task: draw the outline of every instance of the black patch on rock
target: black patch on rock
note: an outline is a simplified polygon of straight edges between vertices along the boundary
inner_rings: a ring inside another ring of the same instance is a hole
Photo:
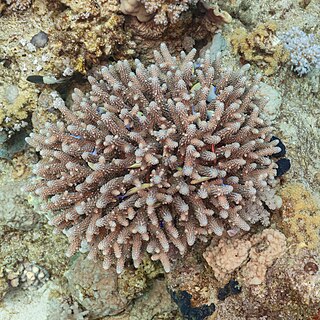
[[[185,320],[202,320],[206,319],[206,317],[210,316],[215,310],[215,305],[213,304],[207,305],[203,305],[199,307],[192,307],[191,305],[191,301],[192,295],[190,294],[186,291],[177,291],[177,292],[169,290],[172,299],[178,306]]]
[[[224,301],[228,296],[238,294],[241,292],[241,288],[237,280],[231,279],[223,288],[219,288],[218,291],[218,298],[219,300]]]

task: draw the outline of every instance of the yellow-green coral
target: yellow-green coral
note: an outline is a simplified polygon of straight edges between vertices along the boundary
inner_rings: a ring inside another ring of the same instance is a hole
[[[306,247],[312,249],[319,245],[320,212],[320,206],[316,199],[306,187],[302,184],[297,183],[293,183],[284,186],[280,191],[283,202],[282,212],[284,225],[286,233],[292,238],[296,240],[298,249]]]
[[[275,35],[276,29],[276,24],[272,22],[267,22],[259,25],[249,33],[244,28],[239,28],[234,31],[230,39],[234,52],[240,54],[243,59],[248,62],[253,62],[263,69],[266,75],[271,75],[277,71],[279,65],[287,61],[289,54],[284,48],[280,41]]]

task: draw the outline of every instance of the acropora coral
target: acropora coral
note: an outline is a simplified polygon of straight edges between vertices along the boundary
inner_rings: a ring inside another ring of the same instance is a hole
[[[127,60],[105,67],[88,78],[92,90],[85,94],[77,88],[73,94],[73,105],[69,109],[62,99],[55,101],[54,106],[63,113],[64,120],[56,123],[47,123],[40,133],[32,133],[26,141],[38,151],[43,159],[33,169],[40,179],[29,189],[48,201],[45,209],[53,211],[55,215],[51,222],[58,230],[64,230],[70,241],[68,255],[74,254],[85,240],[90,246],[89,258],[94,258],[101,252],[104,257],[103,265],[107,269],[115,263],[118,274],[122,272],[126,261],[132,258],[135,268],[141,263],[144,252],[148,252],[153,260],[160,260],[166,272],[170,271],[172,257],[185,254],[189,246],[193,246],[197,240],[206,240],[211,234],[222,235],[225,230],[234,234],[241,230],[248,231],[251,223],[259,222],[259,218],[270,214],[264,207],[268,202],[268,194],[272,195],[277,166],[271,155],[280,152],[277,140],[271,140],[271,127],[260,118],[260,109],[268,102],[258,95],[260,75],[250,82],[245,76],[248,64],[236,71],[222,69],[218,59],[212,64],[209,50],[202,59],[194,61],[196,49],[176,57],[171,55],[166,45],[162,44],[159,51],[154,52],[155,63],[145,67],[138,59],[133,70]]]
[[[282,33],[278,35],[281,40],[284,44],[284,46],[290,53],[290,61],[293,71],[297,73],[300,77],[308,73],[313,69],[320,69],[320,43],[316,41],[315,34],[307,34],[298,27],[293,27],[292,29],[286,32]]]

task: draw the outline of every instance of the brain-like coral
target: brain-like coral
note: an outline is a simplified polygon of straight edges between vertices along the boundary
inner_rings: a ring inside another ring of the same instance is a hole
[[[73,94],[73,105],[69,108],[60,100],[56,100],[55,105],[63,114],[64,120],[56,123],[47,123],[39,133],[32,133],[27,141],[39,151],[42,158],[36,166],[35,173],[41,178],[31,189],[44,199],[48,199],[47,210],[54,211],[55,215],[51,222],[57,229],[64,230],[70,241],[69,256],[77,251],[84,239],[90,246],[89,257],[93,258],[102,252],[104,258],[104,267],[109,268],[113,263],[120,274],[126,261],[132,259],[136,268],[141,262],[144,252],[148,252],[153,260],[160,260],[166,271],[170,271],[171,258],[182,254],[198,240],[206,240],[210,234],[222,235],[224,231],[249,230],[252,216],[255,224],[264,209],[264,200],[270,192],[275,178],[277,165],[270,156],[280,151],[277,140],[271,140],[271,129],[260,117],[260,110],[267,101],[258,96],[260,78],[256,77],[251,83],[244,75],[248,65],[237,72],[222,69],[218,60],[211,62],[209,52],[202,58],[195,61],[196,49],[177,57],[171,56],[166,46],[162,44],[159,51],[154,52],[155,63],[145,67],[138,59],[132,69],[126,60],[103,68],[93,77],[89,77],[91,92],[84,93],[77,89]]]

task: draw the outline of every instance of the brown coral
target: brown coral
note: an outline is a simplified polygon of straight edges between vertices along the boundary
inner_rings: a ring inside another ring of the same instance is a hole
[[[245,282],[250,285],[256,285],[261,284],[265,282],[266,273],[268,268],[273,264],[275,260],[284,254],[286,250],[286,240],[285,235],[277,230],[271,229],[265,229],[262,233],[255,236],[251,239],[252,248],[249,255],[249,262],[241,269],[242,276]]]
[[[241,268],[241,277],[244,281],[244,283],[251,285],[257,285],[265,282],[265,278],[267,270],[273,263],[273,262],[285,252],[286,248],[286,242],[284,234],[275,229],[265,229],[262,233],[255,235],[249,239],[228,239],[224,238],[219,241],[217,246],[213,241],[211,244],[203,255],[205,259],[214,272],[216,278],[221,282],[227,282],[233,272],[234,272]]]
[[[310,273],[304,269],[309,264],[318,265],[319,250],[311,251],[307,248],[300,250],[298,254],[293,250],[288,250],[269,267],[262,285],[247,286],[245,281],[239,281],[242,285],[242,294],[230,297],[219,303],[215,317],[216,320],[251,319],[290,319],[313,320],[312,315],[316,315],[319,308],[320,298],[319,281],[320,283],[319,271]],[[263,256],[261,265],[266,261]]]
[[[219,241],[218,245],[213,243],[208,247],[203,255],[208,264],[212,269],[214,273],[216,278],[221,282],[227,282],[230,275],[242,265],[248,258],[249,252],[252,246],[251,242],[248,240],[234,239],[230,239],[224,238]]]
[[[153,61],[153,51],[155,47],[159,47],[161,42],[166,42],[169,47],[171,52],[179,54],[180,50],[190,51],[196,42],[203,43],[211,42],[213,36],[222,25],[231,21],[231,17],[226,11],[221,11],[217,5],[201,2],[197,3],[197,9],[184,11],[175,16],[175,18],[167,20],[167,15],[165,12],[172,7],[181,8],[179,1],[164,0],[166,1],[148,1],[148,7],[158,8],[155,15],[149,15],[149,20],[143,22],[135,17],[129,12],[122,10],[127,15],[125,19],[124,27],[126,31],[132,35],[131,40],[136,45],[135,50],[136,56],[142,57],[144,63]],[[144,9],[144,5],[136,0],[122,1],[123,4],[132,8],[130,10]],[[166,23],[159,23],[158,15],[160,11]]]
[[[279,151],[277,140],[271,141],[270,129],[259,116],[259,110],[266,102],[256,96],[259,89],[259,76],[251,83],[243,75],[249,66],[245,66],[238,72],[221,69],[217,60],[212,66],[209,51],[200,61],[194,62],[195,49],[186,55],[183,51],[179,57],[171,56],[166,46],[162,44],[159,52],[155,51],[155,64],[146,67],[137,59],[133,71],[127,61],[121,61],[108,67],[103,67],[96,77],[89,77],[92,88],[90,93],[85,94],[79,90],[74,91],[72,109],[67,108],[62,100],[56,100],[55,105],[64,115],[64,121],[49,123],[40,132],[31,134],[27,142],[41,152],[42,160],[35,166],[35,173],[42,179],[32,187],[36,194],[49,201],[46,208],[55,212],[52,224],[66,233],[70,241],[69,255],[73,254],[85,239],[91,247],[89,255],[92,259],[101,251],[104,256],[104,268],[116,264],[118,273],[122,271],[126,260],[131,257],[136,267],[140,264],[144,251],[150,253],[153,260],[160,260],[166,271],[170,271],[170,258],[178,253],[182,254],[198,240],[205,240],[211,234],[221,235],[224,229],[251,229],[248,223],[243,217],[248,215],[247,210],[263,206],[262,196],[270,191],[276,172],[277,166],[270,156]]]

